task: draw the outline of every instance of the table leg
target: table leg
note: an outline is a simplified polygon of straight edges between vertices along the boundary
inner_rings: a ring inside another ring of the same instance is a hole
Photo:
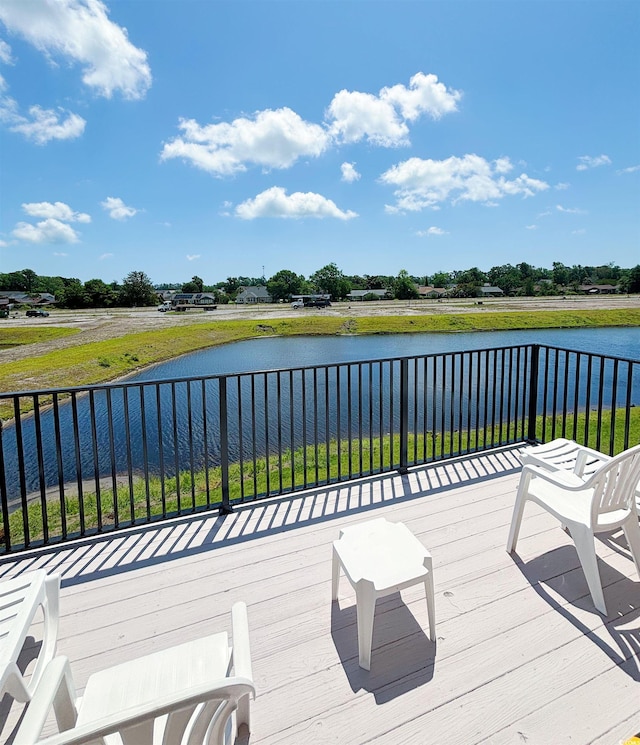
[[[340,567],[339,559],[336,551],[334,547],[332,557],[332,600],[337,600],[338,596],[339,577]]]
[[[356,585],[358,639],[359,665],[366,670],[370,670],[373,629],[376,599],[376,595],[373,583],[365,579],[361,579]]]
[[[436,641],[435,603],[434,583],[432,570],[430,570],[425,580],[425,589],[429,623],[429,637],[432,641]]]

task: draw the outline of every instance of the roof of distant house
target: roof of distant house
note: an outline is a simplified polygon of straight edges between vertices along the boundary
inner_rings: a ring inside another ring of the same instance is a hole
[[[367,295],[375,295],[379,297],[383,297],[390,293],[387,289],[365,289],[363,290],[353,290],[346,296],[353,298],[361,298]]]
[[[18,304],[41,305],[48,305],[56,302],[55,295],[46,292],[38,293],[30,293],[22,291],[0,291],[0,297],[8,298],[10,302]]]

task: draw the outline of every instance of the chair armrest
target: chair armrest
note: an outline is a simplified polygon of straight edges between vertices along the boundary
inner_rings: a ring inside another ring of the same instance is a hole
[[[576,463],[574,467],[574,473],[580,477],[584,477],[584,471],[588,461],[592,462],[597,460],[598,466],[610,460],[610,456],[588,447],[579,445],[576,459]]]
[[[55,714],[59,729],[66,730],[73,728],[77,720],[76,693],[68,658],[60,656],[53,659],[45,668],[16,736],[16,743],[37,743],[52,708]]]
[[[214,721],[220,716],[230,715],[234,707],[233,702],[241,698],[256,693],[252,681],[237,677],[215,680],[189,689],[183,692],[164,695],[151,702],[131,707],[94,721],[84,723],[38,741],[35,729],[25,729],[25,725],[31,706],[15,740],[15,745],[85,745],[96,742],[110,734],[129,728],[180,709],[187,709],[207,700],[217,699],[231,703],[217,708],[213,717]],[[67,658],[56,658],[51,664],[57,660]],[[40,731],[44,722],[40,722]]]
[[[569,473],[561,471],[551,471],[540,466],[528,464],[522,467],[521,479],[525,477],[531,478],[532,477],[540,478],[560,487],[565,490],[579,492],[591,488],[590,483],[591,479],[584,481],[575,476],[568,480]],[[575,481],[579,483],[571,483]]]

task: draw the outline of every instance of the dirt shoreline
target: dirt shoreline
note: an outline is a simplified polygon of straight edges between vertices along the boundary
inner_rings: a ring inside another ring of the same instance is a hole
[[[3,328],[53,326],[79,329],[79,333],[63,338],[0,350],[0,363],[36,357],[50,352],[94,342],[117,338],[128,334],[154,330],[168,326],[175,327],[213,322],[217,320],[247,320],[266,321],[270,319],[299,317],[317,315],[351,318],[378,316],[400,316],[439,315],[463,313],[520,312],[622,309],[640,308],[640,295],[619,296],[577,296],[541,298],[494,298],[477,301],[465,299],[435,301],[426,300],[335,303],[327,309],[293,309],[287,304],[268,304],[257,306],[222,305],[215,311],[206,312],[196,309],[182,313],[170,312],[162,313],[153,308],[79,310],[52,310],[48,318],[27,318],[23,311],[14,317],[0,321],[0,338]]]

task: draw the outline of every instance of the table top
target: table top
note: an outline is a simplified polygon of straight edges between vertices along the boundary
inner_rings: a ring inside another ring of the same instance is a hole
[[[430,558],[431,554],[403,523],[392,523],[382,518],[342,529],[340,538],[332,544],[351,583],[355,584],[362,579],[371,581],[377,591],[424,579],[428,571],[425,565],[425,560]]]

